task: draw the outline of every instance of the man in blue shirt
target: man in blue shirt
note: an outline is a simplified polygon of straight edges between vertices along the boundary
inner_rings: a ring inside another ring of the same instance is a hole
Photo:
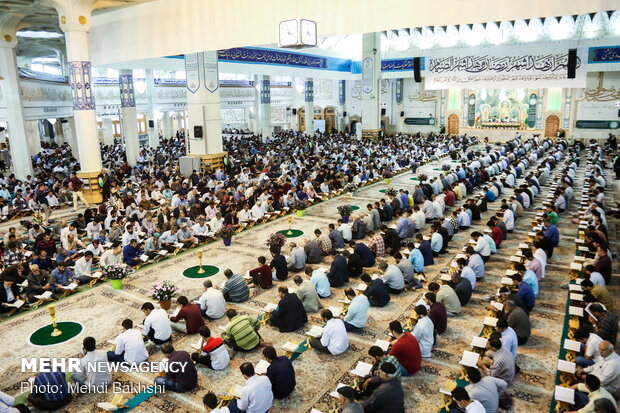
[[[362,274],[361,279],[366,285],[366,289],[363,294],[368,297],[370,306],[377,307],[383,307],[389,303],[390,299],[390,295],[387,287],[382,279],[378,278],[373,280],[368,274]]]
[[[140,257],[142,253],[142,251],[138,245],[137,239],[133,238],[135,239],[131,239],[130,243],[123,248],[123,262],[128,265],[134,267],[141,263]]]
[[[416,248],[414,243],[410,243],[406,246],[410,249],[409,258],[410,262],[411,262],[416,273],[422,273],[424,268],[424,258],[422,254],[418,248]]]
[[[331,295],[330,284],[328,279],[327,274],[323,268],[319,268],[313,271],[312,269],[306,268],[305,272],[310,278],[310,282],[316,290],[319,297],[322,298],[326,298]]]
[[[432,253],[433,257],[438,257],[440,252],[441,252],[443,245],[443,239],[442,235],[438,232],[438,224],[434,223],[431,227],[431,245]]]
[[[356,295],[355,291],[351,288],[347,288],[345,291],[345,296],[350,302],[347,313],[344,317],[343,320],[347,331],[356,331],[365,327],[368,317],[368,312],[370,305],[369,300],[365,294]]]
[[[272,387],[273,397],[277,399],[282,399],[288,396],[294,389],[296,385],[295,371],[291,362],[287,357],[283,356],[278,357],[275,348],[271,346],[267,346],[263,349],[262,353],[266,360],[271,365],[267,368],[266,375],[270,380]]]
[[[559,243],[560,238],[560,234],[559,231],[555,225],[551,224],[550,220],[551,219],[547,217],[544,221],[546,229],[544,235],[549,238],[552,242],[554,247],[557,247]]]
[[[398,218],[396,231],[401,239],[407,238],[408,236],[409,230],[408,221],[406,217],[404,217],[401,211],[397,211],[396,214],[397,218]]]
[[[490,189],[485,186],[484,188],[485,192],[485,198],[490,202],[494,202],[496,199],[495,193]]]
[[[400,197],[403,205],[403,209],[407,209],[409,207],[409,203],[408,192],[401,189],[400,192]]]
[[[419,244],[418,247],[424,258],[424,266],[430,266],[434,265],[433,253],[430,242],[428,240],[424,240],[422,234],[416,234],[416,242]]]
[[[354,248],[353,252],[357,254],[360,258],[364,267],[372,267],[375,263],[375,255],[365,243],[356,243],[352,240],[349,244],[349,246]]]
[[[483,260],[480,254],[476,253],[472,246],[468,246],[466,249],[466,254],[468,258],[469,262],[468,263],[468,267],[472,269],[475,273],[476,279],[481,279],[484,275],[485,269],[485,265]]]
[[[66,261],[61,261],[58,265],[52,272],[51,274],[54,278],[54,292],[55,292],[62,287],[68,286],[71,282],[76,282],[74,273],[68,268]]]
[[[39,409],[46,411],[51,411],[59,409],[71,402],[72,398],[66,380],[65,373],[58,371],[52,372],[45,372],[37,374],[34,380],[31,393],[28,397],[28,401]]]
[[[521,298],[525,305],[528,313],[534,308],[535,304],[535,296],[534,292],[532,288],[528,283],[524,282],[520,274],[516,274],[512,276],[513,280],[518,287],[519,288],[515,291],[520,298]]]

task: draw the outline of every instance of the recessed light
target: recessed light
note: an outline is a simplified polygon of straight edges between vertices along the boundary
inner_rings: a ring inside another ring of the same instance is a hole
[[[47,39],[60,38],[64,36],[62,33],[45,31],[41,31],[23,30],[16,33],[18,37],[29,38],[40,38]]]

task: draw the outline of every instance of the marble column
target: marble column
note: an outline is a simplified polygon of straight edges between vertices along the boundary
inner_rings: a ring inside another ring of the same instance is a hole
[[[369,136],[378,137],[381,125],[381,112],[380,99],[381,95],[380,84],[381,54],[380,56],[380,33],[367,33],[362,35],[362,133]]]
[[[305,118],[305,133],[309,135],[314,135],[314,103],[313,82],[313,78],[306,78],[304,86]]]
[[[75,158],[79,160],[79,152],[77,148],[77,140],[75,132],[76,130],[75,121],[75,117],[69,117],[66,122],[62,126],[66,142],[68,143],[71,149],[72,153]]]
[[[336,127],[339,132],[345,130],[347,124],[346,119],[347,118],[344,114],[346,111],[346,80],[338,80],[338,107],[337,112]]]
[[[259,130],[262,135],[262,140],[265,141],[268,137],[270,138],[272,134],[271,104],[270,77],[266,75],[261,75],[259,78],[259,92],[260,96],[259,115]]]
[[[146,91],[147,95],[147,129],[149,137],[149,147],[156,148],[159,144],[158,112],[157,112],[155,91],[153,70],[147,69],[146,72],[146,81],[147,87]],[[152,126],[149,125],[152,121]]]
[[[8,139],[12,161],[12,170],[18,179],[25,179],[27,175],[33,175],[33,171],[24,118],[19,86],[19,76],[17,68],[15,49],[17,43],[16,30],[24,15],[6,13],[0,16],[0,85],[6,106]]]
[[[102,130],[103,134],[103,143],[106,145],[112,145],[114,141],[114,134],[113,123],[111,118],[104,118],[103,121],[103,126]]]
[[[169,139],[174,135],[172,121],[170,114],[170,112],[166,111],[164,112],[163,113],[162,119],[163,127],[163,136],[165,139]]]
[[[186,54],[185,59],[188,94],[187,99],[188,103],[187,114],[187,127],[189,136],[189,153],[199,155],[220,153],[223,151],[220,102],[220,92],[217,73],[217,52],[201,52],[203,53]]]
[[[32,155],[39,153],[41,150],[41,144],[40,121],[38,120],[32,120],[28,121],[25,121],[26,133],[28,144],[29,153],[34,154]]]
[[[127,161],[131,166],[135,166],[137,162],[136,159],[140,151],[139,142],[137,116],[135,98],[135,92],[134,88],[132,70],[125,69],[120,71],[119,81],[121,108],[121,123],[122,135],[125,141],[125,146]]]

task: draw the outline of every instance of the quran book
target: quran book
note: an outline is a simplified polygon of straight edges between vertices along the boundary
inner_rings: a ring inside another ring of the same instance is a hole
[[[492,301],[491,302],[491,306],[492,306],[498,311],[502,311],[504,307],[503,303]]]
[[[579,352],[581,349],[581,343],[577,341],[568,339],[564,339],[564,349]]]
[[[335,318],[339,317],[341,313],[341,309],[339,307],[331,306],[327,308],[332,312],[334,318]]]
[[[143,254],[138,258],[144,262],[148,261],[149,257],[148,255],[144,254]]]
[[[584,316],[584,312],[583,308],[572,306],[570,306],[569,309],[569,314],[572,316],[582,317]]]
[[[16,308],[21,308],[25,303],[25,301],[21,300],[17,300],[12,303],[5,303],[6,306]]]
[[[103,276],[103,273],[101,271],[97,271],[93,273],[92,272],[91,277],[99,279]]]
[[[233,389],[232,391],[232,395],[237,398],[241,398],[242,396],[242,392],[244,388],[245,387],[237,384],[235,384]]]
[[[489,340],[483,337],[475,336],[477,337],[473,337],[472,340],[471,345],[474,347],[481,348],[485,349],[488,341]]]
[[[354,369],[349,372],[352,374],[361,377],[365,377],[369,375],[373,366],[371,364],[360,361],[359,361]]]
[[[271,313],[269,312],[271,312],[276,309],[277,309],[278,305],[273,303],[268,303],[263,307],[263,311]]]
[[[484,319],[483,324],[486,325],[493,327],[495,327],[497,323],[498,319],[493,317],[486,316]]]
[[[282,349],[283,349],[290,352],[296,352],[299,346],[298,344],[288,342],[283,345],[282,344]]]
[[[330,395],[332,397],[338,399],[339,397],[339,393],[337,391],[339,388],[344,387],[345,387],[345,384],[341,383],[340,382],[337,386],[336,390],[331,392]]]
[[[256,364],[255,369],[255,373],[261,375],[262,375],[266,374],[267,370],[267,368],[271,365],[266,360],[262,359]]]
[[[477,367],[477,363],[480,355],[478,353],[469,351],[464,351],[463,354],[462,358],[459,363],[466,366],[473,367]]]
[[[71,283],[68,285],[63,287],[63,289],[69,290],[73,290],[77,288],[78,286],[78,284],[76,283]]]
[[[49,298],[52,296],[52,292],[50,291],[45,291],[45,292],[39,295],[35,295],[34,297],[39,300],[44,300]]]
[[[379,347],[385,352],[387,352],[390,345],[390,342],[383,340],[377,339],[375,343],[375,345]]]
[[[569,373],[574,374],[576,369],[576,365],[574,362],[570,362],[563,360],[558,360],[558,370],[560,371]]]
[[[558,401],[565,402],[570,404],[574,404],[574,400],[575,390],[567,387],[557,386],[555,386],[555,391],[554,396],[557,402]]]
[[[318,326],[312,326],[311,328],[306,334],[312,337],[317,338],[321,336],[323,332],[323,328]]]
[[[171,315],[173,317],[177,317],[181,309],[181,307],[177,307]]]

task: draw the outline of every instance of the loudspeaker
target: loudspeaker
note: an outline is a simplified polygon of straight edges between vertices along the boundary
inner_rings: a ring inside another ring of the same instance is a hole
[[[150,128],[154,128],[155,126],[154,120],[149,120],[148,123],[148,127]]]
[[[196,126],[194,126],[194,138],[197,139],[202,139],[203,137],[203,130],[202,126],[198,125]]]
[[[577,53],[577,49],[569,49],[568,53],[567,72],[567,78],[570,79],[574,79],[576,76]]]
[[[420,57],[415,57],[414,56],[413,61],[414,79],[416,83],[421,83],[420,61]]]
[[[292,110],[292,115],[296,115],[297,114],[297,110],[298,109],[294,108]]]
[[[400,117],[404,117],[405,114],[404,111],[401,111],[400,113]]]
[[[347,116],[347,112],[345,111],[343,111],[343,115],[341,116],[346,117]]]
[[[381,110],[381,116],[385,116],[386,114],[386,110],[387,109],[383,108]]]
[[[620,108],[618,111],[618,117],[620,117]]]
[[[60,122],[64,124],[64,123],[68,123],[70,121],[67,119],[64,118],[60,119]]]

